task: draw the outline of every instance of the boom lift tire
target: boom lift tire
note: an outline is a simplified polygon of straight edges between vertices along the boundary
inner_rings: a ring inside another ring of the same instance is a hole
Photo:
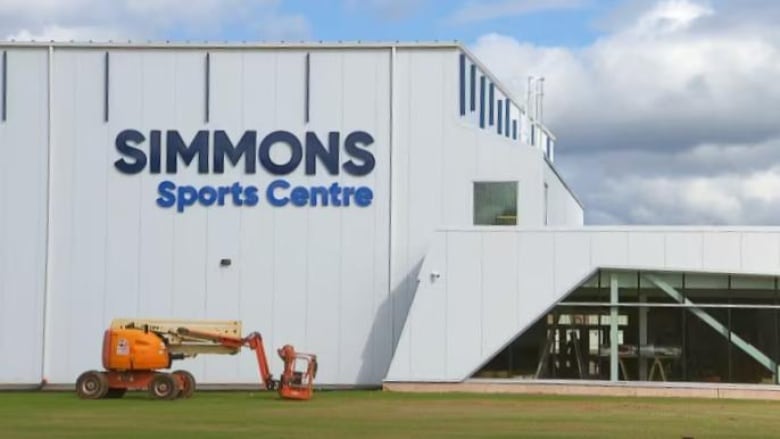
[[[196,381],[193,375],[189,372],[185,370],[177,370],[171,373],[175,378],[181,382],[181,390],[178,396],[180,398],[184,398],[186,399],[192,397],[195,391],[196,387]]]
[[[78,396],[83,399],[99,399],[104,397],[109,391],[109,383],[106,374],[95,370],[91,370],[81,374],[77,379],[76,388]]]
[[[176,379],[172,374],[164,373],[155,373],[149,383],[148,390],[151,396],[156,399],[163,400],[175,400],[179,393],[179,387]]]

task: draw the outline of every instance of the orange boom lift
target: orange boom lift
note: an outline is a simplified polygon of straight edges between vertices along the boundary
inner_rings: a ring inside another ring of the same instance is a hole
[[[286,345],[276,351],[284,363],[284,370],[279,381],[274,380],[270,372],[262,337],[257,331],[241,338],[241,323],[237,321],[132,319],[115,319],[104,334],[102,354],[103,371],[92,370],[83,373],[77,378],[76,391],[82,399],[120,398],[128,390],[147,390],[153,398],[165,400],[192,397],[196,386],[194,377],[187,371],[179,370],[168,373],[160,370],[170,368],[173,361],[194,357],[200,354],[236,354],[244,347],[252,349],[256,354],[261,381],[266,390],[276,390],[283,399],[306,400],[311,399],[317,368],[316,355],[296,352],[292,346]]]

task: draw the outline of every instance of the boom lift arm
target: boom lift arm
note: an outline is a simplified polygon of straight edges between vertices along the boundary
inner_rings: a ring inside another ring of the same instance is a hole
[[[259,372],[261,380],[267,390],[273,390],[275,387],[275,382],[270,371],[262,337],[260,333],[254,332],[243,338],[232,337],[192,330],[190,330],[185,327],[182,327],[177,329],[179,334],[188,337],[205,340],[211,340],[225,347],[238,350],[243,347],[248,347],[254,351],[257,358]]]

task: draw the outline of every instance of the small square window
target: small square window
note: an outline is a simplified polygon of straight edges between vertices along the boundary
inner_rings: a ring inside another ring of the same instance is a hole
[[[517,208],[518,186],[518,182],[474,182],[474,225],[517,225]]]

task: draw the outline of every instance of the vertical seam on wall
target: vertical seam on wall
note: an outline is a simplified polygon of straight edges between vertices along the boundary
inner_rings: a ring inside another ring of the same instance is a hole
[[[664,267],[668,267],[667,260],[668,234],[664,232],[663,237],[663,265]]]
[[[304,343],[309,346],[309,295],[310,281],[309,283],[311,260],[310,253],[306,247],[306,253],[304,273],[304,304],[303,309],[304,317],[303,321],[304,331]],[[304,59],[304,123],[308,125],[309,119],[309,69],[310,53],[306,51]],[[311,219],[311,212],[307,209],[305,215],[306,219],[305,240],[307,248],[310,241],[311,229],[310,221]]]
[[[395,82],[396,77],[395,73],[396,61],[396,46],[392,46],[390,50],[389,89],[389,150],[388,191],[388,252],[387,293],[390,304],[390,319],[391,341],[389,348],[390,350],[388,359],[391,363],[394,355],[395,337],[395,301],[392,292],[394,247],[393,242],[393,218],[395,210],[393,203],[393,194],[394,174],[393,163],[395,144],[395,95],[396,91]]]
[[[466,111],[466,65],[466,58],[464,53],[460,53],[459,63],[460,69],[459,73],[460,99],[459,105],[460,107],[460,115],[465,117]]]
[[[176,272],[175,267],[176,265],[175,250],[177,235],[176,231],[177,229],[176,224],[179,216],[175,214],[171,220],[172,227],[171,238],[170,273],[171,282],[169,307],[170,306],[170,314],[175,316],[174,311],[176,307]],[[175,121],[178,125],[178,95],[176,86],[178,78],[178,56],[173,55],[173,86],[171,91],[172,93],[174,109],[173,114]]]
[[[739,237],[740,241],[739,246],[739,251],[740,269],[744,269],[743,256],[744,235],[744,233],[739,233]]]
[[[406,89],[407,93],[406,100],[406,112],[407,120],[406,133],[407,147],[405,152],[406,158],[405,168],[408,170],[410,168],[412,148],[410,147],[413,115],[412,109],[410,104],[412,97],[414,82],[409,79],[413,71],[414,59],[414,53],[407,50],[407,62]],[[409,266],[411,252],[409,243],[411,232],[411,208],[407,202],[406,220],[405,255],[403,266]],[[410,281],[407,275],[404,274],[402,289],[404,304],[411,303],[408,290]],[[407,322],[410,322],[409,315],[411,311],[411,306],[407,306],[398,333],[398,345],[399,343]],[[409,376],[412,376],[412,354],[411,349],[412,329],[411,324],[408,325],[410,342],[408,360]],[[412,199],[411,176],[411,172],[407,172],[406,177],[406,200]]]
[[[5,170],[5,165],[10,161],[4,160],[0,162],[0,208],[4,208],[6,204],[6,191],[8,190],[7,177],[7,173]],[[6,309],[4,306],[4,297],[6,289],[4,270],[5,270],[5,262],[7,257],[6,252],[2,249],[0,249],[0,310]],[[0,128],[0,155],[3,154],[4,145],[7,145],[5,138],[6,128]],[[0,240],[5,232],[6,215],[0,215]],[[2,77],[0,77],[0,81],[2,81]],[[2,74],[1,69],[0,74]]]
[[[305,257],[301,258],[303,265],[303,280],[304,284],[303,291],[304,298],[303,303],[303,319],[302,323],[303,329],[303,345],[309,345],[309,327],[308,323],[309,313],[309,283],[311,255],[309,251],[309,235],[311,230],[310,223],[311,217],[309,212],[305,211],[303,214],[305,218],[304,236],[304,251]],[[304,88],[303,105],[304,126],[308,123],[307,109],[308,99],[308,82],[307,78],[308,70],[309,53],[305,51],[303,59],[303,83]],[[308,176],[303,177],[308,179]]]
[[[242,252],[244,240],[240,238],[238,240],[238,250],[237,254],[239,259],[237,268],[238,274],[237,282],[238,282],[238,300],[236,313],[241,317],[241,311],[244,307],[242,306],[245,291],[243,283],[243,273],[245,268],[244,263],[245,259]],[[241,132],[246,132],[246,124],[245,103],[246,93],[241,93],[241,108],[240,106],[241,117],[240,121],[241,125]],[[241,56],[240,89],[243,90],[246,76],[245,70],[246,52],[241,50]],[[244,209],[239,209],[238,213],[239,217],[239,237],[244,237]],[[237,366],[237,377],[241,378],[242,362],[236,362]]]
[[[521,282],[520,278],[522,275],[520,270],[515,270],[515,324],[516,328],[520,328],[521,324],[520,317],[520,312],[521,294],[520,290],[521,286]],[[521,253],[520,247],[521,247],[523,235],[519,232],[514,232],[514,250],[516,267],[520,265]]]
[[[109,122],[109,88],[110,62],[109,53],[110,52],[106,51],[104,57],[104,100],[103,104],[104,108],[104,122]]]
[[[138,180],[138,223],[137,221],[138,228],[137,257],[136,292],[136,313],[140,313],[141,293],[141,266],[143,242],[142,227],[143,222],[142,218],[143,202],[143,175]],[[144,97],[144,91],[145,87],[144,76],[145,59],[143,53],[139,52],[139,60],[140,64],[139,73],[140,105],[140,110],[139,119],[143,122],[145,112],[144,109],[145,102]]]
[[[484,293],[485,295],[484,286],[484,234],[479,234],[480,246],[479,270],[480,312],[480,319],[479,317],[480,325],[480,358],[484,358]]]
[[[1,114],[1,118],[4,123],[7,119],[7,51],[3,51],[2,56],[2,91],[1,89],[2,96],[2,100],[1,104],[2,108]]]
[[[705,233],[699,233],[700,243],[699,245],[700,249],[699,267],[704,269],[705,256],[704,258],[705,252],[705,247],[704,243],[706,238]]]
[[[205,256],[203,262],[203,314],[204,318],[208,318],[209,288],[209,263],[210,259],[209,230],[209,209],[205,209],[204,215],[205,219],[204,237],[205,245]],[[205,57],[205,70],[204,78],[205,96],[204,121],[207,125],[210,121],[210,78],[211,74],[210,69],[210,52],[206,52]],[[207,377],[209,362],[207,358],[203,362],[203,370],[204,378]]]
[[[48,46],[47,73],[47,163],[46,186],[46,208],[45,229],[44,284],[42,311],[42,335],[41,358],[41,384],[46,382],[48,373],[47,354],[49,339],[48,333],[51,329],[49,324],[51,283],[50,277],[51,273],[50,265],[51,259],[50,237],[51,197],[52,151],[51,143],[52,139],[51,131],[52,127],[52,89],[53,79],[52,75],[53,71],[53,46]],[[4,83],[3,88],[5,89],[6,65],[4,51],[3,62],[3,79]],[[5,120],[5,90],[3,92],[3,120]]]
[[[204,109],[205,118],[204,119],[206,123],[210,122],[210,83],[210,52],[206,52],[205,57],[205,69],[204,88],[205,86],[204,104],[205,108]]]
[[[305,58],[305,84],[304,121],[307,125],[310,120],[310,85],[311,87],[310,78],[310,73],[311,69],[310,62],[310,52],[307,52]]]
[[[555,231],[552,235],[552,262],[553,266],[552,269],[553,274],[552,279],[553,292],[556,298],[558,294],[555,272],[557,268],[557,240],[559,232]]]
[[[448,338],[449,330],[449,310],[448,303],[449,305],[448,282],[447,284],[448,276],[449,250],[448,246],[449,232],[444,232],[444,271],[443,269],[444,277],[444,311],[443,309],[444,317],[444,377],[449,378],[449,369],[448,350],[449,342]]]
[[[108,148],[103,148],[104,158],[104,188],[103,211],[104,223],[103,246],[103,256],[104,260],[108,260],[108,226],[109,222],[108,218],[109,212],[108,204],[109,180],[109,161]],[[105,145],[110,145],[109,136],[108,118],[109,70],[109,52],[106,50],[104,60],[104,123]],[[107,286],[108,282],[107,278],[108,274],[108,263],[103,263],[103,283],[102,306],[102,318],[105,322],[107,313],[108,291]]]
[[[78,259],[75,254],[75,245],[73,245],[74,238],[76,234],[75,226],[77,214],[75,209],[70,208],[70,233],[68,245],[69,249],[69,256],[68,261],[69,265],[67,286],[69,290],[76,290],[73,284],[74,274],[74,261]],[[75,192],[79,167],[78,159],[81,152],[79,148],[75,148],[69,158],[71,161],[70,189]],[[80,79],[80,64],[77,60],[73,68],[76,74],[73,82],[74,96],[79,96],[81,84]],[[70,313],[68,317],[67,336],[69,340],[72,337],[73,319],[74,314],[73,310],[74,302],[68,302]],[[66,348],[65,353],[66,357],[65,368],[67,369],[71,364],[71,351]],[[72,130],[72,145],[78,145],[78,130]],[[74,99],[72,103],[72,114],[78,115],[78,100]],[[74,57],[79,60],[78,56]]]
[[[446,127],[446,118],[444,112],[439,112],[440,124],[439,146],[441,153],[441,160],[439,160],[440,172],[440,182],[445,181],[445,162],[447,155],[445,152],[446,143],[445,139]],[[445,218],[445,201],[446,197],[441,196],[439,200],[440,218]],[[447,63],[441,61],[441,74],[440,81],[444,84],[446,80]],[[476,75],[475,71],[476,67],[472,64],[473,67],[471,76],[473,80]],[[444,88],[440,87],[439,89],[442,95],[441,101],[444,101]],[[476,91],[474,81],[472,81],[472,97]],[[475,104],[472,99],[471,107],[473,108]]]
[[[342,346],[343,342],[342,333],[343,325],[342,327],[343,317],[342,319],[343,302],[344,252],[341,250],[339,260],[339,288],[338,301],[339,305],[338,310],[338,332],[337,355],[337,377],[341,377],[342,371]],[[339,129],[343,131],[344,123],[344,111],[346,80],[344,72],[345,56],[341,52],[340,59],[340,89],[341,93],[340,100],[340,104],[342,108],[340,112]],[[344,243],[344,218],[343,209],[340,209],[338,214],[339,216],[339,244],[343,248]]]
[[[271,323],[271,335],[276,338],[275,325],[275,312],[277,285],[277,261],[276,254],[277,248],[276,241],[277,237],[276,228],[276,210],[272,208],[270,215],[272,235],[271,244],[272,266],[271,275],[272,279],[271,298],[271,311],[270,315]],[[279,72],[278,71],[278,51],[273,51],[273,85],[272,89],[274,106],[278,106],[278,94],[277,89]],[[275,127],[278,117],[276,112],[273,112],[273,121]]]
[[[442,158],[439,162],[440,168],[440,181],[445,181],[445,161],[447,156],[445,153],[446,142],[445,138],[446,128],[446,121],[445,112],[440,112],[440,149]],[[448,352],[447,346],[448,320],[448,303],[446,281],[445,277],[444,282],[444,329],[445,331],[443,356],[444,364],[445,376],[447,376],[447,366],[448,362],[447,358]],[[476,93],[476,66],[472,64],[471,71],[471,110],[473,113],[475,106],[474,97]],[[446,85],[447,77],[448,63],[441,61],[441,82]],[[445,218],[445,197],[443,196],[439,199],[440,205],[440,218]],[[445,232],[445,241],[444,246],[445,256],[447,253],[447,235]],[[439,87],[442,94],[442,101],[444,101],[445,87]],[[446,256],[445,258],[445,274],[446,272]]]

